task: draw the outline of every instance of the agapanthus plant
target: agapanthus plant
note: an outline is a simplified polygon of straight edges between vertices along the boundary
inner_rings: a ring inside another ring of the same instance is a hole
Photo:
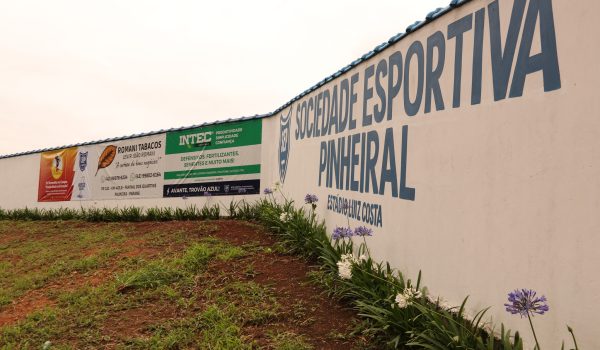
[[[401,308],[405,308],[410,305],[417,299],[421,298],[422,297],[422,293],[418,290],[411,287],[406,287],[402,293],[398,293],[395,298],[395,302],[397,307]]]
[[[356,227],[354,231],[354,235],[362,237],[368,236],[372,236],[373,232],[373,230],[365,226],[358,226],[360,227]]]
[[[305,203],[308,204],[315,205],[318,201],[318,197],[314,194],[306,194],[305,199]]]
[[[504,304],[506,311],[512,314],[518,314],[522,317],[527,317],[529,321],[536,344],[536,348],[539,350],[540,348],[536,333],[531,318],[536,314],[543,315],[544,313],[549,311],[549,306],[546,304],[547,300],[545,296],[537,297],[537,292],[531,289],[518,289],[508,294],[508,299],[509,303]]]
[[[314,221],[315,219],[315,211],[317,206],[318,198],[316,195],[312,194],[306,194],[305,197],[305,202],[306,204],[310,204],[312,209],[311,214],[311,221]]]
[[[348,238],[352,237],[354,233],[352,229],[349,227],[340,227],[338,226],[333,230],[332,237],[336,241],[340,239]]]
[[[350,254],[344,254],[341,256],[341,260],[337,262],[338,270],[338,275],[343,279],[351,279],[352,277],[352,265],[355,261],[354,255]]]
[[[265,195],[269,195],[273,194],[273,190],[272,189],[267,187],[267,188],[264,189],[263,192]]]
[[[543,315],[544,313],[549,311],[549,306],[546,304],[547,300],[545,296],[537,297],[536,291],[529,289],[522,289],[520,290],[516,290],[508,294],[508,299],[509,303],[504,304],[506,311],[512,314],[518,314],[522,317],[537,314]]]
[[[290,216],[288,212],[282,212],[280,215],[280,221],[284,222],[285,223],[289,221],[289,218]]]
[[[265,187],[263,191],[263,194],[267,196],[274,202],[275,202],[274,194],[274,189],[270,187]]]
[[[366,241],[366,237],[368,236],[372,236],[373,234],[373,230],[365,226],[359,226],[355,228],[354,233],[355,236],[358,236],[363,238],[363,245],[361,248],[362,251],[366,251],[366,252],[370,257],[370,252]]]

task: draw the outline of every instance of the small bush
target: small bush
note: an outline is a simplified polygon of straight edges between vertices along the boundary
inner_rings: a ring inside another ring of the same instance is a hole
[[[154,208],[150,208],[146,210],[145,216],[145,220],[152,221],[169,221],[173,220],[174,216],[173,210],[169,207],[165,208],[161,208],[155,207]]]
[[[120,210],[119,215],[119,220],[122,221],[129,221],[133,222],[142,221],[143,219],[143,211],[141,208],[132,206],[131,207],[127,207]]]

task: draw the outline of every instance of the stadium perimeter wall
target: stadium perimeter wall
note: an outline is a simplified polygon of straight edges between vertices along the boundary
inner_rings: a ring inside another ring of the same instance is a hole
[[[457,6],[432,13],[429,21],[407,29],[410,33],[397,36],[261,120],[261,149],[253,148],[254,157],[259,154],[261,171],[247,178],[260,179],[259,192],[280,180],[284,192],[299,203],[307,192],[319,195],[318,215],[325,219],[329,228],[345,224],[349,215],[351,226],[368,225],[375,233],[368,243],[375,258],[386,261],[415,279],[420,269],[430,291],[458,304],[468,294],[472,308],[490,307],[493,319],[521,332],[530,340],[527,320],[505,313],[506,294],[514,288],[533,288],[549,297],[550,313],[535,319],[536,328],[545,347],[559,348],[561,339],[567,339],[566,322],[575,329],[582,349],[600,348],[596,322],[600,309],[600,254],[600,214],[600,104],[595,87],[600,79],[596,18],[600,4],[594,1],[538,0],[476,0],[453,3]],[[260,194],[205,196],[154,197],[134,199],[87,199],[72,201],[39,202],[40,152],[0,159],[0,207],[7,209],[29,207],[46,208],[92,206],[179,206],[259,198]],[[105,142],[90,150],[92,170],[99,174],[95,164],[106,146],[115,142]],[[342,202],[350,203],[350,211],[339,210]]]

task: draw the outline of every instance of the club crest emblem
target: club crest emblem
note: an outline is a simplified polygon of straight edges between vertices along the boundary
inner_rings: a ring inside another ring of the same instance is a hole
[[[79,168],[82,172],[86,170],[87,166],[87,164],[88,152],[79,152]]]
[[[279,171],[280,179],[281,183],[284,183],[287,171],[291,141],[290,143],[290,138],[291,114],[292,109],[291,105],[287,116],[281,115],[280,120],[280,129],[279,152]]]

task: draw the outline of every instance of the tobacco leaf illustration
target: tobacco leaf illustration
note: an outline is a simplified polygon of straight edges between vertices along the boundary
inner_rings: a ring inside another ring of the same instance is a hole
[[[104,150],[100,156],[98,162],[98,166],[97,170],[96,175],[100,169],[105,168],[111,165],[117,153],[117,148],[113,145],[108,145]]]

